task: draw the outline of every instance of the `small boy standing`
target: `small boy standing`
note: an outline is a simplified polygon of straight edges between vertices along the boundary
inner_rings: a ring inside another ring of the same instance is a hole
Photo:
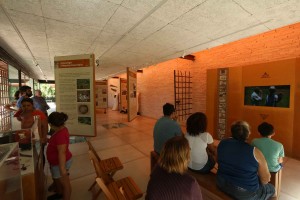
[[[275,172],[279,171],[282,167],[281,163],[283,162],[284,153],[284,149],[282,144],[270,138],[275,135],[274,129],[273,125],[270,124],[266,122],[264,122],[258,126],[258,131],[262,137],[263,138],[257,138],[252,141],[252,145],[258,148],[263,154],[267,162],[268,166],[270,172]]]

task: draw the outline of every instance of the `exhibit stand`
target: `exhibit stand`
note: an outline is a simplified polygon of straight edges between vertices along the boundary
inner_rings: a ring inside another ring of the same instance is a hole
[[[83,55],[61,56],[54,58],[55,64],[55,78],[56,100],[56,109],[58,112],[62,112],[66,113],[69,117],[66,125],[71,135],[84,136],[96,136],[95,113],[95,69],[94,65],[95,65],[94,54],[85,54]],[[101,100],[104,102],[104,99]]]
[[[96,81],[95,84],[95,99],[96,109],[103,109],[104,111],[105,114],[108,106],[107,107],[108,103],[108,88],[107,81]]]
[[[128,116],[128,120],[129,122],[133,120],[133,119],[137,117],[137,76],[136,71],[133,70],[129,68],[127,68],[127,98]]]
[[[35,118],[35,121],[32,127],[33,128],[16,130],[0,133],[1,142],[6,144],[0,144],[0,194],[1,200],[21,199],[26,200],[42,200],[46,198],[46,180],[44,172],[44,165],[43,161],[44,153],[39,139],[40,127],[39,118]]]

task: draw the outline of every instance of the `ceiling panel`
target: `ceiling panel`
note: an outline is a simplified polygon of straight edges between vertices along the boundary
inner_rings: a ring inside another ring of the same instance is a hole
[[[94,53],[96,58],[100,60],[100,66],[96,68],[96,80],[123,71],[128,67],[143,67],[181,56],[185,54],[189,54],[258,34],[300,21],[300,0],[185,0],[62,0],[0,0],[0,45],[13,56],[29,71],[36,74],[37,78],[50,80],[54,79],[53,65],[55,56],[59,56]],[[40,64],[43,73],[38,71],[33,60]]]

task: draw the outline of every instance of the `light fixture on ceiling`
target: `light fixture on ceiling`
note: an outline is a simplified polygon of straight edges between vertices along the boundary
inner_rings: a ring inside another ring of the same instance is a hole
[[[184,57],[180,57],[181,59],[185,59],[193,61],[195,61],[195,56],[190,54],[186,55]]]
[[[186,54],[184,49],[183,51],[183,56],[182,54],[181,58],[184,58]]]
[[[195,56],[190,54],[186,55],[186,53],[184,49],[183,51],[183,55],[180,57],[178,58],[185,59],[193,61],[195,60]]]

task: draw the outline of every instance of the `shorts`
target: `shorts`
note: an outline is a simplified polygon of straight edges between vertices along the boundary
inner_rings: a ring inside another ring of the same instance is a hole
[[[52,176],[53,179],[57,179],[61,178],[60,170],[59,169],[59,165],[53,165],[55,166],[51,166],[50,169]],[[72,159],[70,159],[66,162],[65,166],[67,171],[68,172],[70,168],[72,163]]]

